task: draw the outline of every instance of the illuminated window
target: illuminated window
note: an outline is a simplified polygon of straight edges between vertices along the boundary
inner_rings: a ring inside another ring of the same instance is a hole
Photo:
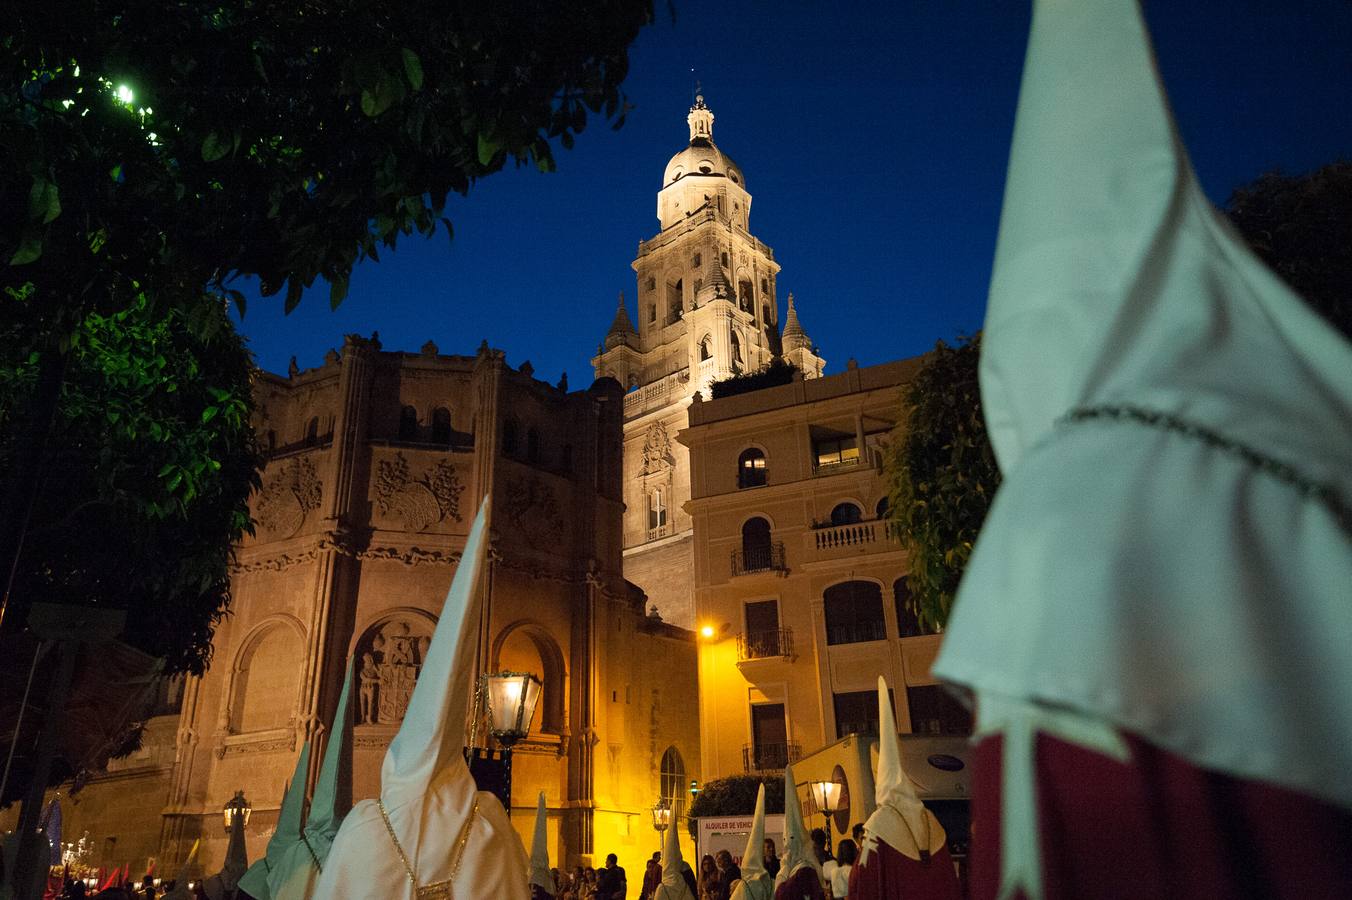
[[[766,455],[759,448],[751,448],[742,452],[738,460],[738,488],[746,488],[765,485],[767,481]]]
[[[667,524],[667,509],[663,489],[659,487],[652,490],[649,496],[649,530],[655,530],[661,528]]]

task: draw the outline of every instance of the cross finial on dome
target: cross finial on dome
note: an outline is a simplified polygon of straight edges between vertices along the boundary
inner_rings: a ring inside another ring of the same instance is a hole
[[[712,126],[714,119],[714,115],[708,108],[697,84],[695,99],[687,118],[690,129],[690,140],[692,144],[698,140],[712,141]]]

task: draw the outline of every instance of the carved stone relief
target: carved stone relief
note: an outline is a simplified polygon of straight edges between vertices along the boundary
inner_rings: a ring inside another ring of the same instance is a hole
[[[544,538],[558,535],[563,525],[557,502],[551,489],[537,477],[528,477],[512,482],[507,488],[503,506],[503,512],[509,525],[534,537]]]
[[[397,724],[402,721],[431,641],[431,624],[416,617],[399,617],[379,624],[365,635],[358,646],[359,703],[356,724]]]
[[[307,457],[297,457],[282,465],[275,474],[266,480],[256,506],[257,520],[263,532],[270,537],[291,537],[299,531],[307,514],[319,507],[322,496],[322,485],[313,462]]]
[[[642,454],[641,473],[647,475],[661,471],[674,465],[669,434],[665,424],[655,421],[647,430]]]
[[[416,479],[412,476],[407,460],[402,453],[396,453],[393,459],[379,461],[375,488],[377,505],[381,514],[400,518],[406,530],[421,531],[448,518],[460,521],[459,498],[464,489],[453,464],[443,459]]]

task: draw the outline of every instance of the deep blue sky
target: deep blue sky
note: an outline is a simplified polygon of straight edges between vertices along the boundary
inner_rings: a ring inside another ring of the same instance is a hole
[[[309,293],[291,316],[282,316],[280,297],[251,301],[243,327],[263,368],[283,373],[293,353],[302,368],[317,366],[344,333],[379,331],[386,349],[414,350],[431,337],[444,353],[472,353],[483,338],[506,351],[511,365],[531,359],[538,377],[553,381],[565,369],[575,390],[591,383],[590,357],[612,319],[618,291],[624,290],[633,316],[634,276],[630,266],[638,241],[657,233],[655,197],[667,159],[687,143],[686,117],[696,76],[715,115],[714,141],[742,166],[753,201],[750,230],[776,250],[780,309],[794,292],[803,324],[835,372],[852,356],[866,365],[924,352],[938,339],[977,329],[982,320],[1029,15],[1027,3],[906,0],[884,3],[758,3],[676,0],[676,23],[659,0],[658,20],[635,42],[626,90],[636,107],[620,132],[592,125],[571,152],[559,149],[557,174],[512,169],[487,178],[449,206],[457,237],[415,238],[355,271],[349,296],[337,312],[329,312],[326,285]],[[1296,173],[1352,154],[1352,1],[1158,0],[1147,5],[1147,17],[1184,140],[1212,200],[1222,204],[1232,188],[1273,167]]]

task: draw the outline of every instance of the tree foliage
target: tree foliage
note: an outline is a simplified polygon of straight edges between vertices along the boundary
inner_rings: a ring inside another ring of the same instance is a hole
[[[69,360],[48,447],[49,464],[39,488],[16,578],[12,614],[21,623],[26,604],[34,600],[100,605],[129,611],[125,640],[149,654],[165,658],[167,671],[204,671],[214,627],[228,605],[230,546],[251,530],[247,501],[262,461],[252,432],[252,358],[227,321],[223,303],[213,306],[220,321],[209,339],[198,337],[181,309],[155,313],[144,296],[114,314],[89,313],[69,339]],[[0,470],[10,470],[21,437],[11,418],[36,388],[39,355],[28,347],[44,301],[31,289],[10,294],[0,334]]]
[[[978,380],[980,334],[953,347],[940,340],[905,391],[904,402],[906,413],[887,452],[884,472],[889,488],[889,516],[909,550],[911,604],[923,628],[942,629],[947,623],[958,583],[1001,477],[985,429]]]
[[[688,827],[692,837],[696,837],[697,817],[750,815],[754,812],[759,787],[764,784],[766,791],[766,814],[779,814],[784,812],[785,781],[782,777],[759,777],[752,775],[734,775],[707,781],[688,809]]]
[[[1352,340],[1352,162],[1338,161],[1301,176],[1287,176],[1275,171],[1266,174],[1233,192],[1224,211],[1252,249],[1341,333]]]
[[[801,371],[797,366],[781,357],[774,357],[758,370],[734,375],[711,384],[712,399],[719,399],[762,389],[791,383],[796,375],[800,375]]]
[[[569,148],[593,116],[620,124],[627,108],[619,86],[628,71],[627,48],[651,15],[651,3],[640,0],[483,0],[479,2],[324,0],[302,3],[144,3],[75,0],[53,4],[24,4],[10,8],[0,70],[0,192],[6,213],[0,220],[0,288],[31,282],[66,332],[77,326],[84,309],[112,313],[143,291],[154,305],[193,305],[205,285],[225,292],[234,274],[258,275],[265,296],[285,289],[288,310],[317,277],[329,281],[331,303],[342,301],[352,266],[415,232],[430,236],[445,219],[447,197],[511,162],[553,169],[552,139]]]

